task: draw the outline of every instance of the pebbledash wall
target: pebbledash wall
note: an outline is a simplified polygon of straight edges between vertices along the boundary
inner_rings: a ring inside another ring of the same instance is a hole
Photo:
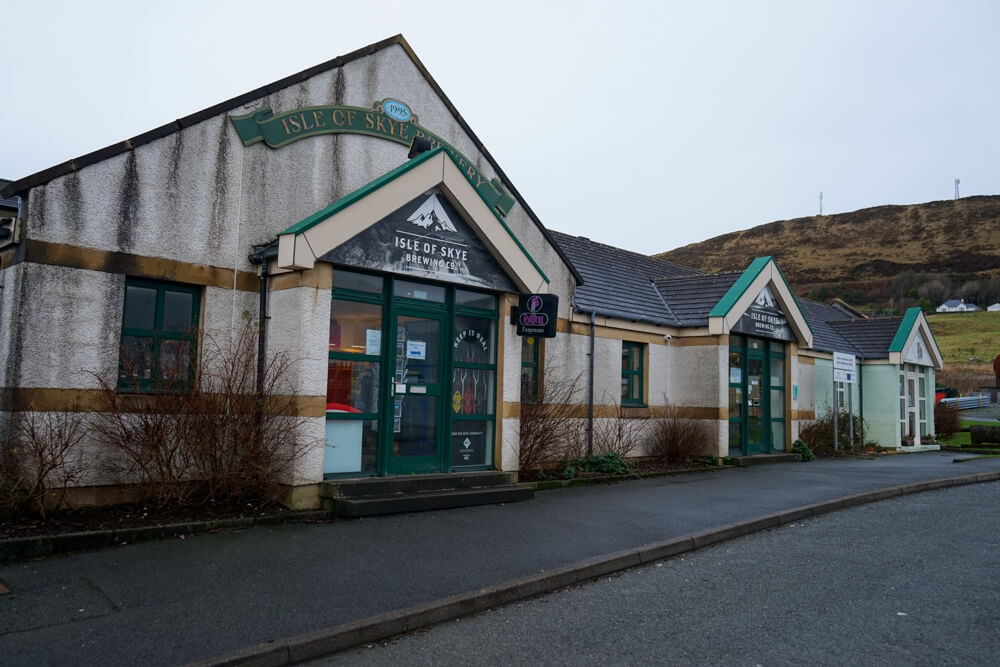
[[[0,418],[5,429],[14,413],[96,409],[99,403],[93,374],[115,379],[119,372],[127,288],[194,295],[192,320],[205,335],[227,339],[248,314],[258,316],[258,267],[248,257],[255,251],[269,260],[267,349],[286,352],[297,361],[289,381],[298,414],[309,421],[304,441],[310,445],[287,484],[306,490],[329,476],[449,471],[468,466],[517,471],[525,369],[559,379],[582,379],[574,410],[586,426],[591,376],[595,422],[623,415],[644,425],[668,412],[706,422],[713,434],[712,454],[762,453],[787,450],[805,422],[816,418],[821,366],[830,350],[814,349],[812,329],[772,259],[758,257],[743,273],[710,276],[546,230],[407,45],[399,35],[146,133],[7,185],[2,195],[21,197],[21,240],[0,250],[3,289],[0,293]],[[398,216],[423,227],[408,234],[430,244],[451,226],[469,230],[468,247],[485,249],[491,264],[482,275],[460,262],[435,272],[399,258]],[[539,344],[539,361],[533,368],[510,316],[519,293],[549,293],[559,296],[557,335]],[[415,405],[431,405],[446,433],[431,437],[384,435],[417,412]],[[644,295],[621,285],[602,286],[615,266],[594,266],[589,258],[612,252],[643,269],[622,272]],[[764,302],[783,328],[776,338],[744,327],[753,309]],[[93,492],[81,500],[101,503],[116,496],[96,466],[80,484]],[[347,242],[382,233],[383,264]],[[355,345],[347,351],[347,330],[375,307],[379,314]],[[340,438],[351,438],[349,464],[330,465]],[[417,135],[428,139],[431,150],[409,161],[408,146]],[[373,369],[379,383],[367,397],[360,388]],[[482,355],[461,345],[466,325],[469,341],[482,341]],[[375,279],[378,286],[357,290],[357,275]],[[487,451],[462,438],[463,423]],[[317,501],[306,491],[294,497],[299,506]],[[766,408],[762,432],[754,416]]]

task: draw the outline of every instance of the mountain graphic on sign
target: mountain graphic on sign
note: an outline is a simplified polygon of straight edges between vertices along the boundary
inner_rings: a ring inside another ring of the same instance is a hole
[[[754,304],[760,307],[767,307],[771,308],[776,307],[774,298],[769,288],[765,286],[756,298]]]
[[[431,194],[423,204],[412,214],[407,218],[407,222],[411,222],[429,231],[448,231],[457,232],[456,228],[447,215],[436,194]]]

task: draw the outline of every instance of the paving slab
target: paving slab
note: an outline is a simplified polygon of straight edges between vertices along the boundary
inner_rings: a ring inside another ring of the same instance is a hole
[[[9,664],[177,664],[233,654],[250,647],[315,632],[321,646],[325,629],[439,601],[454,596],[458,599],[482,590],[617,554],[626,563],[635,559],[624,552],[659,544],[659,554],[677,553],[667,542],[710,532],[753,521],[771,526],[769,515],[889,487],[982,473],[1000,476],[1000,459],[981,459],[955,464],[953,452],[888,456],[870,460],[833,460],[744,468],[545,492],[528,502],[316,524],[294,524],[168,540],[0,566],[0,578],[12,592],[0,598],[0,653]]]

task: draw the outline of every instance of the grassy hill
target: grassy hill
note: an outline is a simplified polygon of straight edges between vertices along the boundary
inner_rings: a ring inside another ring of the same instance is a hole
[[[796,292],[804,295],[817,285],[840,285],[843,293],[845,284],[875,300],[892,298],[889,289],[892,280],[905,272],[947,276],[953,285],[966,280],[1000,275],[1000,196],[979,196],[914,205],[873,207],[849,213],[777,221],[710,239],[656,255],[660,259],[708,271],[742,270],[756,256],[773,255]]]
[[[993,386],[995,379],[991,362],[1000,352],[1000,312],[977,312],[973,313],[930,314],[928,321],[945,362],[944,371],[938,374],[937,380],[940,385],[956,387],[965,394],[985,386]]]
[[[945,362],[950,363],[984,363],[991,367],[992,361],[1000,352],[1000,312],[976,312],[970,313],[931,314],[927,318]]]

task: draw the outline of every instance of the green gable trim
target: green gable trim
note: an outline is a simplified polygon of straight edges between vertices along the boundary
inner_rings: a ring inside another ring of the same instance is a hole
[[[794,294],[791,289],[790,285],[784,275],[779,266],[775,262],[775,267],[779,275],[784,283],[786,287],[792,295],[794,301]],[[814,334],[810,324],[804,313],[800,313],[802,317],[802,320],[811,334]],[[795,303],[795,308],[798,309],[797,303]]]
[[[426,152],[400,165],[360,188],[325,207],[279,233],[279,235],[294,234],[298,235],[317,225],[328,218],[371,194],[383,186],[435,156],[445,150],[442,146],[431,151]]]
[[[905,313],[902,321],[894,336],[889,348],[889,352],[902,352],[906,342],[921,312],[920,307],[910,307]]]
[[[243,115],[231,115],[230,119],[246,147],[261,142],[274,149],[304,138],[324,134],[359,134],[381,138],[408,146],[416,138],[426,138],[433,148],[442,147],[454,158],[459,169],[492,209],[496,209],[503,215],[508,214],[515,201],[496,178],[488,179],[475,164],[442,138],[418,124],[417,118],[405,103],[391,98],[375,103],[373,109],[349,106],[310,106],[275,114],[270,107],[264,106]]]
[[[449,157],[458,169],[462,170],[458,160],[443,145],[412,159],[393,169],[355,191],[343,197],[279,233],[279,236],[290,234],[299,235],[364,198],[390,182],[439,154],[443,153]],[[542,277],[546,283],[550,283],[549,278],[495,209],[479,190],[473,188],[484,202],[495,218]]]
[[[744,293],[772,259],[770,256],[756,258],[731,287],[709,313],[708,317],[725,317]]]

